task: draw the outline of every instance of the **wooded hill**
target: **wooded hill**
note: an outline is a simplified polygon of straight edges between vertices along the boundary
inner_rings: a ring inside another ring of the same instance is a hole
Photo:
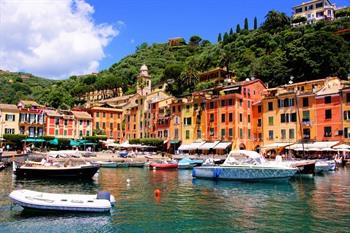
[[[10,74],[15,81],[11,83],[2,78],[4,74],[0,74],[2,84],[1,89],[0,102],[15,103],[21,98],[32,98],[43,104],[58,108],[68,108],[76,104],[80,104],[78,97],[87,91],[98,90],[109,88],[122,87],[125,94],[135,92],[136,77],[142,64],[147,64],[154,85],[172,79],[173,81],[169,86],[169,92],[176,96],[212,86],[212,83],[198,84],[198,73],[217,67],[225,67],[234,72],[239,81],[253,76],[262,80],[271,87],[287,83],[292,75],[295,82],[323,78],[329,76],[337,76],[346,80],[350,71],[350,42],[337,31],[350,28],[350,13],[343,14],[334,21],[321,21],[314,24],[292,26],[290,18],[283,13],[271,11],[266,15],[265,21],[258,27],[256,20],[252,21],[254,25],[252,30],[247,19],[244,21],[243,28],[239,25],[232,29],[218,35],[218,43],[211,43],[196,35],[178,46],[170,46],[166,43],[149,45],[145,43],[138,46],[134,54],[127,56],[107,69],[95,75],[73,76],[65,80],[57,81],[52,81],[35,78],[20,81],[17,74]]]

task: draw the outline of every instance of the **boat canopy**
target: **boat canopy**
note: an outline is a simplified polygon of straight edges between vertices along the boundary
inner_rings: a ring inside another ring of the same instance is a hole
[[[222,149],[223,150],[231,146],[232,143],[230,142],[221,142],[214,146],[214,149]]]
[[[223,164],[224,165],[237,165],[248,164],[255,165],[262,164],[266,162],[265,158],[258,153],[254,151],[242,150],[234,150],[236,151],[231,151]]]

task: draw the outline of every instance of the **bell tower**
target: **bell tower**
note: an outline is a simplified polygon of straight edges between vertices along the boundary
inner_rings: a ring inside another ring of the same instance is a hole
[[[141,96],[145,96],[151,93],[151,81],[150,76],[148,73],[148,69],[146,65],[144,64],[143,64],[140,69],[140,72],[137,78],[137,93],[141,95]]]

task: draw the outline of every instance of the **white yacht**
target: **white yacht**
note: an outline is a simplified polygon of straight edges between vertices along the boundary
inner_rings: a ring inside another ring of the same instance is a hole
[[[291,177],[295,175],[298,169],[284,164],[272,163],[266,161],[264,157],[254,151],[242,150],[235,151],[231,151],[223,164],[219,166],[209,166],[195,167],[192,173],[193,177],[198,178],[226,180],[258,181],[259,180],[287,180]]]

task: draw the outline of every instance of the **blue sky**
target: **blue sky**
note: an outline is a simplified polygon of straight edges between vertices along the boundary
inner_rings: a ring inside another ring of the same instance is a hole
[[[301,3],[303,1],[291,0],[270,0],[266,1],[258,0],[246,0],[242,1],[234,0],[178,0],[174,1],[160,0],[126,0],[122,1],[94,0],[87,0],[87,2],[93,6],[95,10],[93,17],[96,23],[106,23],[117,25],[117,21],[122,21],[126,25],[119,25],[120,34],[112,40],[105,50],[106,57],[100,62],[100,69],[108,68],[112,64],[129,54],[133,53],[137,45],[146,42],[150,44],[167,41],[168,38],[180,36],[186,39],[193,35],[198,35],[215,43],[218,33],[228,31],[231,26],[234,30],[238,22],[242,25],[245,17],[249,18],[249,26],[253,26],[253,20],[255,16],[258,18],[258,24],[262,23],[267,12],[273,9],[284,12],[288,15],[291,15],[291,7]],[[350,5],[350,0],[338,0],[332,2],[339,6]]]

